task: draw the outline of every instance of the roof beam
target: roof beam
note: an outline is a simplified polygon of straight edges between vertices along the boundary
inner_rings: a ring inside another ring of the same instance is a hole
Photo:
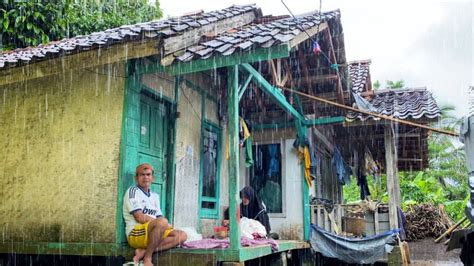
[[[330,49],[330,54],[332,62],[332,64],[337,64],[337,59],[335,53],[335,51],[332,40],[332,36],[329,28],[326,28],[325,32],[328,39],[328,41]],[[342,84],[339,70],[337,69],[336,68],[337,78],[337,86],[338,98],[339,102],[344,103],[344,98],[342,88]]]
[[[324,22],[320,24],[310,28],[305,31],[303,31],[294,37],[289,43],[290,48],[294,48],[295,47],[301,43],[309,39],[309,38],[326,29],[328,29],[328,25],[327,22]]]
[[[228,30],[234,28],[239,28],[252,22],[256,18],[255,14],[253,10],[246,13],[219,21],[215,23],[211,23],[185,32],[183,34],[171,37],[166,38],[163,45],[164,49],[164,55],[168,55],[175,52],[198,43],[202,36],[207,35],[211,35],[215,36]]]
[[[240,64],[249,63],[260,61],[267,61],[272,59],[288,57],[290,49],[287,43],[273,47],[267,48],[261,48],[249,51],[244,51],[227,56],[217,55],[219,56],[213,56],[208,59],[193,60],[189,62],[178,62],[164,68],[165,71],[171,75],[180,75],[195,72],[197,72],[224,67]]]
[[[260,86],[263,91],[276,101],[279,106],[289,113],[295,118],[303,122],[305,119],[292,105],[288,103],[285,96],[280,92],[280,90],[273,86],[255,69],[248,63],[244,63],[240,65],[242,69],[246,71],[251,75],[253,75],[253,81]]]

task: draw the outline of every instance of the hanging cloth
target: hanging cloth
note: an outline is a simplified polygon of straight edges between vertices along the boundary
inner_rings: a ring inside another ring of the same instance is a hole
[[[305,146],[304,149],[304,157],[305,175],[305,179],[309,188],[310,187],[312,183],[310,173],[311,175],[311,159],[310,152],[308,146]]]
[[[332,160],[332,165],[334,166],[338,180],[341,185],[350,184],[351,182],[350,176],[352,175],[352,170],[348,164],[344,161],[340,152],[337,148],[335,148]]]
[[[250,167],[254,164],[252,147],[253,143],[253,139],[250,135],[245,141],[245,161],[247,169],[249,167]]]
[[[239,120],[239,129],[240,145],[245,148],[245,161],[246,167],[250,167],[254,164],[253,157],[252,147],[253,141],[249,130],[247,125],[242,117],[240,117]]]
[[[304,142],[305,143],[299,143],[298,136],[293,144],[294,147],[297,148],[297,154],[299,161],[299,162],[304,164],[304,174],[305,180],[309,188],[312,184],[311,173],[311,156],[309,148],[309,142],[306,138]]]

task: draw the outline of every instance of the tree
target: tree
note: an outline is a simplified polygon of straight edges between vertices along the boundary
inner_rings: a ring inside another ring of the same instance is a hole
[[[404,80],[399,80],[395,81],[387,80],[386,83],[387,87],[391,89],[395,89],[404,88],[405,86]]]
[[[379,80],[376,80],[373,84],[373,88],[376,90],[378,90],[379,89],[381,85]]]
[[[11,1],[13,2],[5,1],[0,2],[0,50],[19,48],[30,46],[80,35],[85,35],[94,32],[116,27],[127,24],[132,24],[160,18],[162,15],[158,0],[155,5],[150,5],[147,0],[125,0],[107,1],[69,0],[67,1]]]

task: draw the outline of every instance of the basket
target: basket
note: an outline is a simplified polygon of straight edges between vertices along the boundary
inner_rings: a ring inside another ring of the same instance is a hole
[[[343,216],[342,218],[343,230],[344,232],[351,233],[355,235],[362,235],[364,232],[366,228],[366,222],[364,218],[353,217]]]

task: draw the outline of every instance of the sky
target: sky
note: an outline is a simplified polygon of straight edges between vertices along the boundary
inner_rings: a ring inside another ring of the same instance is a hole
[[[474,85],[474,13],[474,0],[454,0],[448,1],[428,0],[322,0],[322,11],[340,9],[345,41],[347,61],[372,59],[371,72],[372,81],[379,80],[383,86],[386,80],[404,80],[407,87],[427,87],[434,95],[439,105],[454,105],[458,116],[468,115],[468,87]],[[280,15],[289,13],[280,0],[226,0],[212,1],[208,0],[190,1],[163,0],[159,2],[165,16],[178,16],[188,12],[202,9],[208,11],[225,8],[235,4],[245,4],[254,3],[261,8],[264,14]],[[319,10],[319,0],[284,0],[294,14],[306,13],[315,10]]]

